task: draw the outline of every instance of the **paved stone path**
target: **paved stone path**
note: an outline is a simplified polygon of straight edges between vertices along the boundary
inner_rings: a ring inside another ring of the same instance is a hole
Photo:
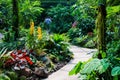
[[[3,36],[0,32],[0,39],[4,38],[3,37]]]
[[[70,49],[70,51],[72,51],[74,55],[74,59],[69,62],[69,63],[59,70],[50,75],[47,79],[43,79],[46,80],[79,80],[78,77],[80,75],[76,75],[70,76],[68,75],[69,71],[80,61],[83,61],[81,62],[89,60],[92,56],[92,53],[98,50],[94,49],[81,48],[76,46],[71,46]]]

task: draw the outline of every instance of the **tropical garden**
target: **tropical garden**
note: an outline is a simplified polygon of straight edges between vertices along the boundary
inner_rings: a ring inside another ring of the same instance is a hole
[[[0,80],[40,80],[47,77],[65,65],[71,60],[74,59],[74,55],[70,50],[70,45],[75,45],[81,47],[93,49],[97,49],[97,51],[93,54],[92,58],[85,62],[80,62],[69,72],[69,76],[80,74],[78,75],[84,80],[120,80],[120,0],[64,0],[0,0]]]

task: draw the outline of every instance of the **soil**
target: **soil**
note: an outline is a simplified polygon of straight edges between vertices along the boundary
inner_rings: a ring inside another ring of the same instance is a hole
[[[27,77],[27,80],[38,80],[47,78],[49,75],[55,72],[60,69],[68,63],[69,62],[64,61],[66,62],[59,62],[55,64],[55,68],[53,69],[48,73],[44,70],[46,69],[40,69],[39,67],[35,67],[39,70],[34,71],[32,75],[29,75],[29,77]],[[26,73],[25,71],[24,73]],[[28,73],[27,72],[27,74],[28,74]]]

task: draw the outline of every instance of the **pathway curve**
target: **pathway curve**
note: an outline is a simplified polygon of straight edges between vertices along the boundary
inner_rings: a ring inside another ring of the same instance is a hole
[[[94,49],[91,49],[83,48],[75,46],[71,46],[70,49],[70,51],[72,51],[74,55],[74,59],[69,62],[69,63],[59,70],[50,75],[47,79],[43,79],[46,80],[79,80],[78,77],[80,75],[76,75],[70,76],[68,75],[69,71],[80,61],[83,61],[81,62],[89,60],[92,56],[92,53],[98,50]]]

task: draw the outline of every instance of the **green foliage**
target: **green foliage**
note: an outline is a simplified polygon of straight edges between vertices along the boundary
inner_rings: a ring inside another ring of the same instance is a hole
[[[50,36],[46,36],[48,35],[43,31],[40,32],[42,32],[41,37],[41,39],[38,39],[38,31],[35,27],[34,32],[31,36],[30,31],[26,32],[28,33],[25,38],[25,42],[26,40],[25,45],[25,46],[27,49],[34,50],[36,53],[36,55],[40,55],[47,49],[44,48],[46,44],[46,42],[48,38],[46,38]]]
[[[72,38],[73,39],[77,37],[81,37],[82,36],[81,29],[77,28],[70,28],[68,32],[67,33],[71,40],[72,42]]]
[[[89,32],[92,32],[95,27],[94,23],[94,19],[91,17],[81,18],[81,16],[79,20],[78,20],[80,24],[78,24],[78,26],[81,30],[81,33],[85,35]]]
[[[90,40],[90,38],[88,41],[84,46],[88,48],[95,48],[96,46],[96,44],[94,40],[93,41],[94,37],[93,39]]]
[[[116,67],[114,67],[111,72],[111,75],[114,76],[120,75],[120,66]]]
[[[71,11],[71,9],[67,6],[58,5],[55,7],[53,7],[48,10],[47,15],[51,17],[52,19],[52,23],[51,27],[50,27],[52,31],[51,32],[59,33],[63,33],[68,31],[71,26],[72,20],[73,22],[73,17],[70,15]]]
[[[4,46],[5,47],[9,50],[17,49],[23,47],[25,43],[25,38],[24,40],[23,34],[26,35],[28,35],[24,32],[22,31],[24,30],[20,30],[21,34],[20,32],[20,36],[21,38],[20,38],[16,41],[14,41],[14,32],[10,27],[9,30],[3,33],[4,36],[2,40],[1,38],[0,47],[1,50]],[[22,36],[23,37],[21,37],[21,36]]]
[[[11,80],[8,76],[4,74],[0,74],[0,80]]]
[[[72,13],[71,13],[77,23],[76,26],[70,29],[69,28],[68,34],[70,38],[72,43],[76,45],[87,47],[92,48],[96,47],[95,38],[97,37],[93,36],[93,29],[95,28],[94,21],[95,23],[96,9],[95,11],[96,7],[96,1],[91,2],[90,0],[85,0],[87,1],[81,0],[77,0],[77,2],[71,7]],[[87,34],[91,33],[90,36],[92,37],[88,37],[89,35]]]
[[[90,1],[86,0],[88,1],[80,0],[78,0],[75,5],[73,5],[71,9],[73,10],[72,14],[74,17],[76,21],[77,19],[78,23],[77,27],[81,29],[81,33],[83,34],[87,34],[88,32],[92,32],[95,27],[94,23],[95,21],[95,15],[96,11],[95,13],[95,8],[91,6],[91,0],[89,4],[88,2]]]
[[[22,25],[26,27],[30,26],[29,25],[30,19],[34,19],[32,20],[36,21],[37,25],[39,23],[38,18],[41,14],[43,10],[40,5],[41,5],[40,1],[36,0],[37,1],[25,0],[20,0],[18,1],[19,7],[19,14],[18,12],[20,19],[19,17],[20,21],[20,25]],[[2,21],[1,25],[0,23],[0,27],[1,29],[6,28],[10,28],[7,26],[12,26],[12,20],[13,16],[11,15],[13,15],[12,4],[12,0],[8,0],[4,1],[6,0],[1,0],[0,7],[0,18]]]
[[[60,35],[61,34],[53,34],[55,35],[51,35],[50,37],[46,42],[45,48],[48,50],[46,52],[49,54],[54,56],[55,59],[56,57],[57,61],[68,61],[72,58],[72,54],[69,50],[69,46],[68,42],[69,38],[64,34]]]
[[[28,31],[28,35],[26,35],[26,48],[34,50],[38,55],[44,53],[42,52],[46,52],[48,54],[55,56],[54,58],[55,58],[59,61],[64,60],[68,61],[72,58],[72,54],[69,50],[68,48],[69,44],[68,43],[69,39],[68,36],[67,36],[64,34],[53,34],[49,35],[44,31],[42,31],[42,37],[39,41],[38,36],[38,30],[37,32],[35,28],[34,31],[35,32],[31,35]]]
[[[7,50],[8,49],[4,48],[0,51],[0,58],[3,57],[4,53],[5,54]]]
[[[96,46],[96,38],[93,33],[94,32],[90,32],[85,36],[82,34],[81,29],[77,28],[73,28],[69,29],[69,31],[67,33],[70,39],[70,43],[71,42],[76,45],[89,48],[95,48]]]
[[[106,80],[118,80],[120,79],[119,74],[120,76],[120,54],[119,56],[120,48],[120,39],[119,41],[120,37],[120,33],[119,35],[120,29],[120,22],[119,24],[120,20],[119,18],[120,16],[120,9],[119,5],[115,6],[108,6],[107,9],[107,25],[106,23],[107,27],[107,34],[106,38],[107,38],[106,44],[107,42],[106,54],[104,51],[102,54],[102,58],[104,59],[99,59],[93,58],[95,59],[90,60],[87,62],[79,66],[82,69],[77,70],[78,73],[81,73],[81,75],[85,75],[84,78],[84,79],[89,80],[96,80],[98,78]],[[78,28],[82,29],[80,30],[85,31],[86,29],[86,32],[82,32],[82,33],[86,34],[88,33],[87,29],[84,28],[86,27],[84,27],[86,25],[85,21],[90,23],[91,24],[89,21],[92,21],[92,18],[94,21],[95,14],[93,14],[93,12],[96,13],[95,10],[95,5],[94,7],[95,2],[93,5],[90,4],[94,2],[89,3],[90,0],[85,0],[87,1],[82,0],[78,0],[79,2],[77,3],[72,7],[74,11],[72,14],[75,16],[76,16],[77,22],[78,20],[79,25],[77,25],[77,27]],[[96,39],[87,39],[87,43],[88,42],[85,46],[92,45]],[[78,68],[74,68],[70,73],[71,74],[76,74],[75,71]],[[117,0],[107,0],[109,3],[109,1],[113,2],[114,5],[114,2],[120,2]],[[100,1],[99,3],[105,4],[105,0],[99,0]],[[83,40],[78,38],[79,39],[76,39],[77,42],[81,42]],[[82,21],[82,19],[87,19],[84,21]],[[81,25],[83,22],[84,24],[84,26]],[[92,32],[92,30],[88,28],[91,32]],[[88,7],[89,10],[86,9],[88,8],[86,7]],[[79,27],[78,27],[80,24],[81,26]],[[86,4],[84,3],[89,2]],[[79,4],[83,4],[84,5],[82,5]],[[88,11],[88,12],[85,11],[87,10]],[[80,18],[78,17],[79,15],[80,17]],[[108,76],[107,77],[107,78],[104,77]],[[94,0],[97,1],[98,1],[98,0]],[[120,3],[115,3],[118,4]],[[77,5],[81,5],[80,6],[79,6]],[[81,28],[80,27],[82,26],[82,28]],[[91,10],[90,12],[89,9],[90,10]],[[89,17],[88,15],[89,13]],[[83,13],[85,14],[82,14]],[[88,20],[89,19],[91,20]]]
[[[0,24],[0,29],[6,28],[10,28],[8,27],[11,26],[12,22],[11,18],[12,20],[12,6],[11,1],[13,0],[1,0],[0,3],[0,18],[2,21]]]
[[[119,80],[120,70],[120,65],[119,60],[120,62],[120,56],[119,54],[120,50],[119,52],[120,48],[120,41],[116,40],[118,41],[113,41],[108,44],[107,47],[107,53],[103,53],[102,57],[105,59],[99,59],[95,58],[86,62],[78,67],[81,67],[79,68],[81,69],[77,69],[77,72],[82,74],[80,75],[86,75],[85,79],[87,78],[89,80],[95,80],[98,76],[99,75],[103,75],[100,77],[104,77],[102,78],[107,79],[103,76],[107,75],[105,76],[109,76],[108,79],[112,80],[112,76],[114,76],[114,80]],[[71,70],[70,74],[76,74],[75,72],[76,68],[72,69],[74,70]],[[111,75],[109,74],[110,72],[111,74]],[[78,66],[79,62],[77,65]]]
[[[36,44],[35,41],[36,43],[36,36],[32,35],[29,33],[28,34],[26,37],[26,48],[30,49],[34,49]]]
[[[120,1],[118,0],[107,0],[107,4],[110,6],[113,6],[120,5]]]
[[[84,46],[88,40],[88,36],[83,36],[75,38],[74,38],[72,42],[74,44],[80,46]]]
[[[30,20],[33,19],[35,21],[37,22],[35,23],[40,23],[38,22],[37,21],[37,16],[38,18],[41,14],[43,10],[44,9],[40,7],[41,3],[40,5],[40,1],[36,0],[37,1],[25,0],[20,0],[19,2],[19,6],[20,10],[19,8],[20,12],[19,10],[20,14],[20,25],[22,25],[26,27],[30,26],[29,25]],[[26,5],[27,5],[27,6],[26,7]]]
[[[53,34],[53,40],[57,43],[62,42],[60,41],[68,42],[69,40],[68,36],[64,34]]]
[[[98,60],[100,59],[94,59],[88,62],[86,63],[88,64],[85,64],[83,69],[81,71],[82,74],[89,74],[93,71],[96,71],[100,73],[101,74],[105,72],[108,68],[110,64],[106,59]]]
[[[5,60],[3,59],[5,58],[3,58],[7,50],[8,49],[4,48],[2,50],[1,48],[0,55],[0,69],[3,65]]]
[[[1,46],[0,47],[1,50],[4,46],[5,47],[9,50],[14,50],[15,49],[22,48],[25,44],[25,40],[18,40],[20,41],[16,41],[12,42],[13,41],[9,42],[4,42],[0,43]]]
[[[69,73],[69,75],[71,75],[79,73],[79,72],[81,69],[81,67],[83,63],[80,62],[78,63],[77,64],[74,68],[75,69],[72,69]]]
[[[107,15],[108,13],[107,17],[109,17],[115,15],[115,14],[120,12],[120,5],[117,6],[107,7]]]
[[[7,31],[2,34],[4,35],[3,42],[10,42],[14,41],[15,38],[14,37],[15,32],[13,31],[11,27],[9,27],[8,30],[5,30]]]
[[[118,65],[120,66],[119,64],[120,64],[119,60],[120,56],[119,54],[120,50],[120,46],[119,43],[120,45],[120,40],[118,41],[113,41],[108,44],[107,45],[107,50],[108,48],[107,53],[107,58],[109,58],[113,66]]]
[[[6,75],[12,80],[18,80],[18,76],[17,73],[16,73],[12,71],[8,71],[7,73],[6,71]]]
[[[107,14],[108,12],[107,17],[107,42],[111,42],[113,40],[119,40],[120,36],[120,25],[119,27],[120,23],[119,24],[120,20],[120,6],[119,5],[117,6],[108,6],[107,9]]]
[[[110,65],[110,64],[107,59],[101,59],[101,60],[96,58],[94,59],[92,59],[87,62],[83,63],[83,64],[80,62],[77,64],[76,65],[69,73],[71,75],[79,73],[81,73],[82,77],[84,75],[88,75],[84,78],[86,79],[87,77],[87,80],[97,80],[94,78],[97,78],[98,74],[97,76],[98,73],[101,74],[107,71]]]

